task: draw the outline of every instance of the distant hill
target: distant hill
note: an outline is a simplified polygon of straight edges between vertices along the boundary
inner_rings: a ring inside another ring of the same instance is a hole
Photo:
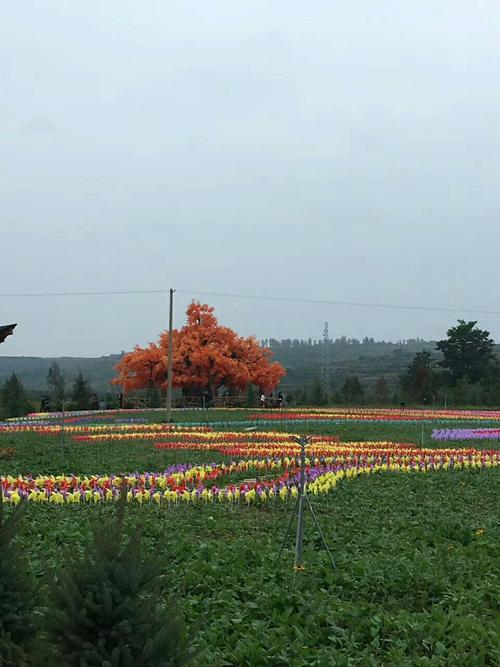
[[[93,389],[100,392],[111,391],[110,382],[115,375],[114,366],[121,360],[122,354],[116,354],[95,358],[63,357],[53,358],[31,357],[12,357],[0,355],[0,384],[14,372],[18,375],[27,389],[35,391],[42,391],[47,389],[46,379],[49,368],[53,362],[57,362],[66,381],[67,390],[69,389],[75,377],[81,371],[85,378],[89,380]]]
[[[321,375],[321,368],[326,363],[329,373],[331,390],[335,391],[341,388],[347,377],[357,375],[366,389],[371,389],[381,376],[385,377],[390,387],[396,387],[399,381],[399,377],[406,369],[417,352],[428,350],[437,355],[435,348],[436,342],[417,339],[395,342],[376,341],[368,337],[361,341],[344,337],[325,343],[321,340],[276,340],[272,339],[261,341],[273,351],[275,360],[279,361],[287,370],[287,374],[282,383],[283,390],[291,390],[297,385],[310,383]]]
[[[396,387],[400,375],[407,367],[416,353],[425,349],[435,352],[435,342],[418,339],[395,342],[375,341],[368,337],[361,341],[343,337],[325,344],[323,341],[290,339],[281,340],[269,339],[261,341],[274,352],[274,358],[288,370],[281,386],[284,391],[290,391],[299,385],[308,384],[321,375],[322,364],[326,361],[329,369],[331,390],[339,390],[348,376],[357,375],[366,388],[371,388],[380,376],[384,376],[391,387]],[[50,366],[55,360],[59,365],[68,389],[79,371],[89,380],[94,390],[101,392],[111,391],[110,382],[115,375],[114,366],[121,360],[122,354],[116,354],[94,358],[64,357],[52,358],[3,356],[0,348],[0,384],[15,371],[27,389],[39,392],[47,389],[46,378]]]

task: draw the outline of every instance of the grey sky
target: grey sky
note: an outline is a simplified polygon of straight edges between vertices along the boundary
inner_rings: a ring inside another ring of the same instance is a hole
[[[500,197],[500,5],[494,1],[430,0],[345,0],[341,2],[251,1],[27,0],[3,4],[0,25],[0,215],[1,235],[0,292],[141,289],[176,286],[204,290],[500,310],[495,288],[499,285]],[[0,300],[0,324],[18,321],[18,331],[0,349],[0,355],[101,355],[155,339],[168,320],[166,295]],[[225,324],[258,337],[319,337],[326,319],[332,335],[385,338],[440,337],[459,315],[207,298]],[[499,340],[500,316],[474,316]],[[181,325],[188,296],[178,296],[176,325]]]

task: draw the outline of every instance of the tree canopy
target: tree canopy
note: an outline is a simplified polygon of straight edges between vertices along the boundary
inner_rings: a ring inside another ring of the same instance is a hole
[[[65,396],[65,380],[61,373],[60,368],[57,362],[53,362],[47,374],[47,384],[53,393],[54,403],[55,410],[62,410]]]
[[[385,377],[381,376],[377,381],[375,385],[375,397],[378,403],[387,403],[389,400],[389,387],[385,378]]]
[[[22,383],[15,373],[13,373],[5,383],[3,387],[0,391],[0,416],[5,417],[15,417],[22,416],[32,411],[33,408],[26,393]]]
[[[280,364],[271,361],[272,351],[261,346],[254,337],[242,337],[232,330],[219,324],[211,306],[193,301],[187,308],[187,323],[181,329],[173,331],[173,386],[182,388],[185,393],[197,394],[206,391],[215,396],[222,385],[229,390],[242,391],[251,383],[266,391],[274,389],[286,372]],[[125,354],[116,368],[118,375],[114,382],[122,385],[126,392],[137,389],[157,387],[165,388],[167,381],[167,355],[169,334],[166,330],[160,336],[158,343],[151,343],[146,347],[136,346],[132,352]]]
[[[355,402],[359,401],[363,398],[364,394],[364,389],[360,382],[359,378],[357,376],[353,376],[346,379],[342,388],[341,393],[349,403],[351,400]]]
[[[73,385],[73,389],[71,397],[71,409],[76,410],[88,410],[92,391],[87,380],[83,376],[81,372],[80,372],[74,381]]]
[[[435,369],[435,362],[431,354],[428,350],[424,350],[415,355],[411,363],[408,367],[405,373],[401,378],[401,383],[409,398],[413,401],[418,401],[429,400],[432,396],[437,381]]]
[[[436,346],[442,353],[444,358],[439,364],[450,372],[452,384],[456,384],[460,380],[465,379],[475,383],[488,373],[494,357],[494,343],[488,331],[479,329],[476,321],[470,321],[458,320],[458,324],[447,331],[447,338],[438,342]]]

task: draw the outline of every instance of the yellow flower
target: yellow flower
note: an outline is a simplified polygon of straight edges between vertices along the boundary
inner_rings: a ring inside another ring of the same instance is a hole
[[[10,503],[16,505],[18,505],[21,500],[21,498],[18,492],[16,491],[15,491],[11,494],[10,499]]]
[[[245,492],[245,499],[248,504],[255,500],[256,496],[256,493],[254,489]]]
[[[294,568],[293,569],[298,572],[302,572],[306,570],[305,564],[301,564],[294,566]]]

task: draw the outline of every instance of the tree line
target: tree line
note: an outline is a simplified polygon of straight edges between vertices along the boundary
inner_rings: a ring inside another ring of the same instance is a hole
[[[117,399],[109,392],[100,400],[88,381],[81,372],[76,376],[68,392],[66,382],[57,362],[53,362],[46,377],[47,391],[39,400],[33,400],[14,371],[0,390],[0,418],[4,419],[12,417],[22,416],[34,411],[52,411],[73,410],[80,411],[104,407],[108,409],[118,407]]]
[[[495,344],[488,331],[479,328],[476,321],[458,320],[457,324],[448,330],[446,338],[437,342],[434,349],[417,352],[395,386],[391,387],[384,376],[379,377],[374,386],[369,390],[361,381],[357,375],[346,378],[340,392],[328,393],[318,377],[309,385],[300,386],[292,395],[294,404],[326,405],[330,403],[339,404],[394,404],[407,403],[429,405],[500,405],[500,361],[494,350]]]
[[[495,344],[488,331],[479,328],[476,321],[458,320],[457,324],[448,330],[446,338],[437,342],[433,349],[425,349],[415,354],[395,385],[382,375],[370,386],[356,375],[347,376],[339,391],[328,392],[318,376],[311,384],[302,384],[287,394],[288,404],[297,406],[306,405],[319,406],[331,404],[348,405],[381,404],[398,404],[403,403],[429,405],[474,405],[495,406],[500,405],[500,361],[495,352]],[[57,362],[53,362],[48,372],[46,379],[51,410],[87,410],[95,407],[96,394],[81,372],[76,377],[69,392]],[[2,418],[19,416],[39,408],[29,397],[14,372],[0,391],[0,414]],[[149,403],[153,408],[161,404],[161,388],[156,385],[143,390],[150,393]],[[246,404],[252,408],[258,401],[258,392],[251,382],[246,391]],[[97,407],[118,408],[117,399],[111,393],[107,393]]]

